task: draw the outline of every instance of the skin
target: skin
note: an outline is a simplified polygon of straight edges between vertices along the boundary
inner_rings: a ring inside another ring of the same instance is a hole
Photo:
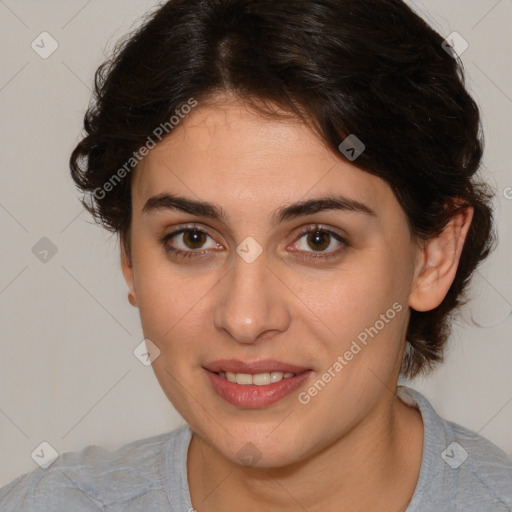
[[[386,182],[357,168],[355,164],[329,150],[309,128],[293,119],[264,117],[228,95],[196,107],[169,137],[156,146],[138,167],[132,179],[131,256],[122,249],[121,262],[132,304],[139,308],[144,335],[161,350],[153,365],[155,373],[168,398],[194,431],[186,464],[193,507],[200,511],[218,510],[405,511],[417,483],[422,454],[423,426],[420,413],[399,400],[395,395],[410,308],[426,311],[440,304],[452,283],[472,214],[471,207],[455,216],[441,235],[426,244],[418,244],[410,234],[404,212]],[[201,367],[212,360],[233,358],[248,361],[275,359],[313,369],[313,373],[299,391],[305,391],[347,350],[360,332],[373,325],[395,302],[404,307],[308,404],[299,403],[296,392],[267,407],[248,409],[229,404],[213,391]],[[329,210],[271,225],[272,213],[286,204],[329,195],[343,195],[368,205],[376,214]],[[148,198],[165,192],[219,204],[227,214],[226,223],[169,209],[142,212]],[[326,261],[304,257],[321,251],[298,230],[316,225],[345,237],[348,246],[327,235],[326,253],[345,247],[335,258]],[[186,251],[203,251],[202,256],[178,259],[165,250],[161,237],[189,226],[212,231],[195,247],[185,235],[174,236],[167,244]],[[251,235],[264,251],[250,264],[238,255],[235,248]],[[237,454],[250,441],[258,450],[251,465],[241,464]]]

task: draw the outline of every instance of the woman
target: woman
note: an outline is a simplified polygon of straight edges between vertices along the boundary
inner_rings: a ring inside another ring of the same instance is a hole
[[[17,479],[0,491],[2,510],[60,510],[339,511],[510,510],[512,506],[512,462],[501,450],[479,435],[439,417],[421,393],[397,385],[399,377],[429,372],[441,359],[450,328],[450,319],[476,266],[491,252],[493,235],[490,193],[475,177],[482,154],[478,108],[465,89],[460,66],[442,38],[400,0],[170,0],[117,49],[113,59],[97,70],[96,99],[85,118],[86,135],[71,154],[71,175],[85,195],[84,204],[97,220],[121,237],[121,267],[128,286],[130,303],[139,309],[148,353],[160,385],[187,425],[165,435],[137,441],[111,453],[93,446],[79,453],[63,454],[48,468]]]

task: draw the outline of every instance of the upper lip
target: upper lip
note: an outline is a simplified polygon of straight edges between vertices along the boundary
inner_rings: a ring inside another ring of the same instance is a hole
[[[296,374],[309,370],[309,368],[269,359],[252,362],[246,362],[234,359],[224,359],[210,362],[204,365],[204,368],[212,372],[217,373],[221,371],[237,373],[255,374],[271,372],[275,371],[295,373]]]

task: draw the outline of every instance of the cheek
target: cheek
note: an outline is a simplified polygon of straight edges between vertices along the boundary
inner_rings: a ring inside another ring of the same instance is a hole
[[[375,404],[380,396],[393,386],[394,376],[401,366],[401,355],[405,339],[405,330],[408,320],[408,311],[404,283],[385,258],[374,258],[371,263],[361,260],[350,272],[346,272],[327,288],[323,299],[319,298],[320,307],[316,312],[328,321],[330,334],[317,340],[317,347],[322,356],[322,367],[311,386],[304,390],[298,401],[325,418],[325,424],[329,424],[334,436],[340,424],[348,425],[358,419]]]
[[[142,325],[146,336],[164,342],[175,337],[178,332],[183,340],[188,325],[200,323],[203,314],[206,293],[211,286],[207,278],[202,280],[192,279],[186,279],[176,273],[166,272],[160,272],[154,267],[150,267],[140,274],[140,279],[137,285],[137,296]]]
[[[353,389],[368,388],[362,384],[368,379],[376,380],[372,373],[387,382],[392,372],[396,370],[405,338],[405,331],[408,320],[408,309],[407,276],[404,276],[404,268],[396,264],[395,256],[381,248],[358,258],[347,270],[339,274],[325,291],[323,298],[319,297],[320,308],[316,311],[328,323],[330,334],[327,350],[328,354],[326,368],[330,368],[337,360],[341,365],[337,365],[338,374],[343,373],[344,377],[338,380],[339,384],[348,385]],[[337,359],[341,355],[341,362]]]
[[[183,315],[191,298],[189,291],[183,293],[186,289],[180,279],[172,275],[170,264],[163,250],[146,240],[142,240],[134,244],[134,282],[143,330],[146,337],[160,340],[176,323]]]
[[[142,327],[145,337],[153,341],[159,348],[164,359],[168,360],[168,364],[176,369],[179,363],[194,360],[194,345],[205,340],[207,330],[211,330],[211,294],[216,284],[225,274],[198,268],[198,272],[192,272],[170,261],[164,250],[147,244],[135,252],[135,286]],[[176,352],[180,352],[180,358],[176,357]]]
[[[391,260],[382,251],[379,255],[369,253],[353,259],[352,264],[343,269],[325,283],[328,287],[324,287],[322,293],[316,293],[316,299],[319,306],[318,311],[323,313],[323,317],[331,319],[332,329],[336,334],[342,334],[344,339],[355,336],[361,330],[372,325],[397,301],[403,301],[406,288],[403,275],[395,270]]]

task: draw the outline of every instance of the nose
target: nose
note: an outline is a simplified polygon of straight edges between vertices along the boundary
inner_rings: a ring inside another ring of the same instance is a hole
[[[256,261],[248,263],[236,254],[232,269],[218,288],[213,310],[213,324],[216,329],[222,331],[235,341],[242,344],[252,344],[269,338],[287,329],[290,321],[289,306],[287,302],[287,289],[269,266],[263,253]]]

